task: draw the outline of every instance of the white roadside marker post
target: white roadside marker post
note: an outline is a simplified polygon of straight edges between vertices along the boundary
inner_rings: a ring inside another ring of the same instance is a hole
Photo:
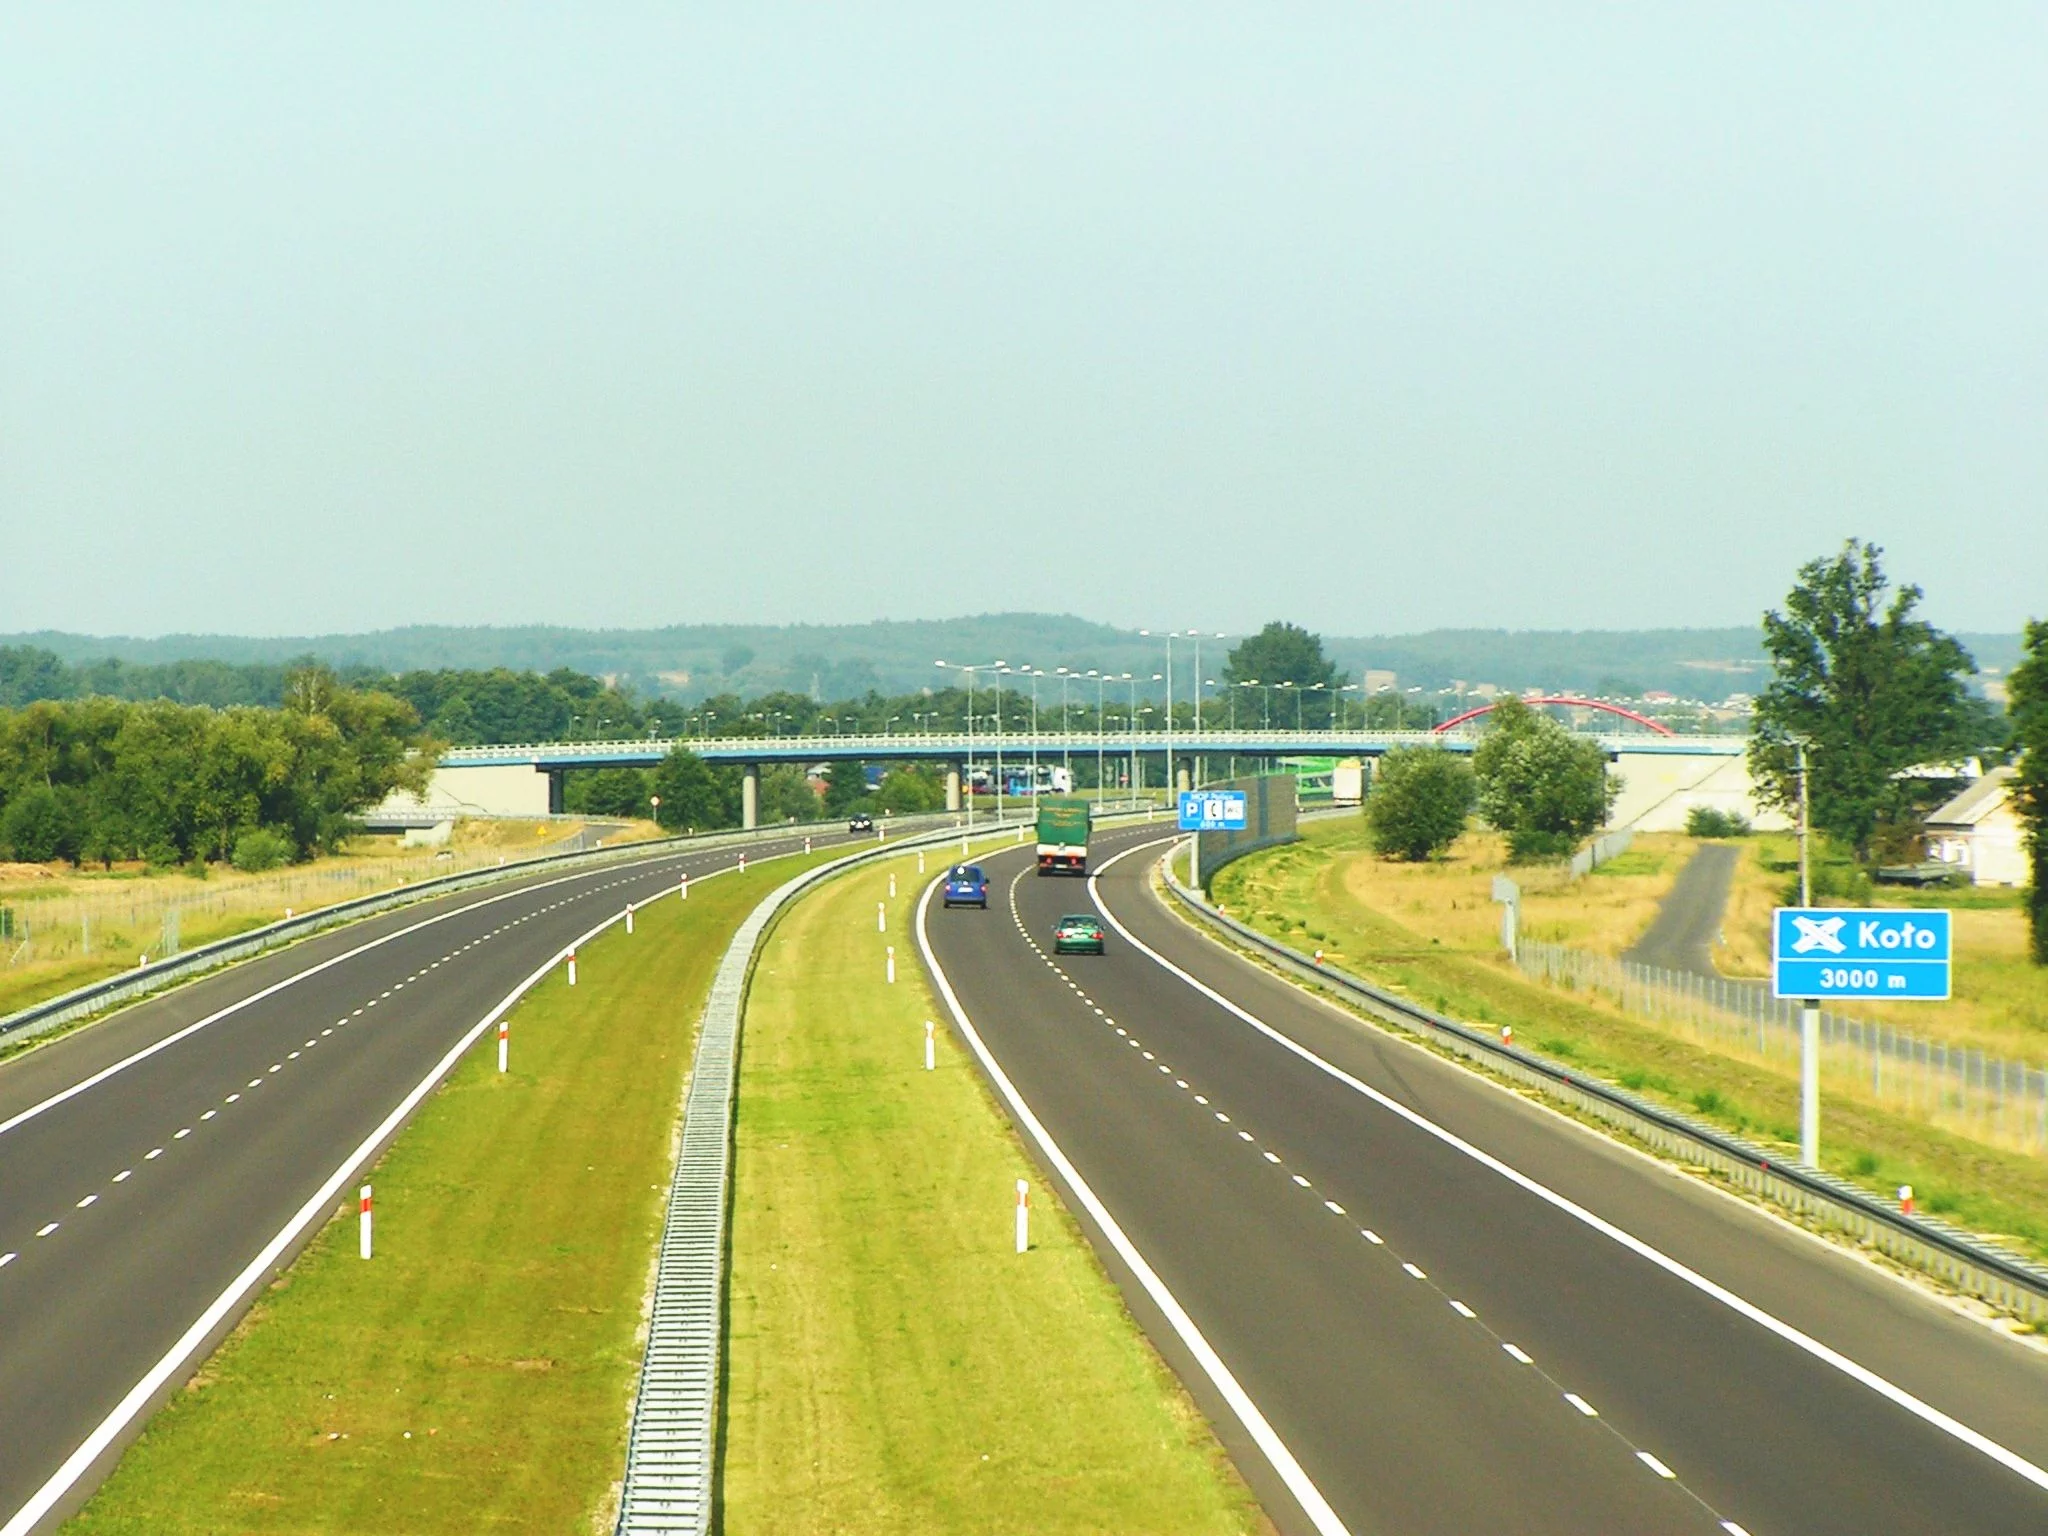
[[[926,870],[925,859],[925,854],[923,850],[919,850],[917,856],[917,868],[920,875],[924,874]]]
[[[893,944],[886,947],[886,983],[893,985],[896,979],[896,968]]]
[[[1015,1253],[1025,1254],[1029,1247],[1029,1187],[1027,1181],[1021,1178],[1016,1181],[1015,1241]]]
[[[360,1258],[366,1261],[371,1259],[373,1250],[372,1227],[372,1185],[366,1184],[359,1189],[359,1248]]]
[[[813,853],[811,836],[807,835],[804,839],[804,845],[803,850],[805,854]]]
[[[498,1059],[498,1072],[503,1075],[508,1069],[509,1033],[509,1015],[499,1020],[497,1045]]]
[[[573,947],[567,954],[567,980],[569,986],[574,987],[577,983],[577,972],[576,955]]]
[[[897,884],[895,872],[891,872],[888,879],[888,895],[893,900],[897,895]]]
[[[746,855],[744,851],[740,851],[738,858],[738,871],[744,873],[746,866]]]
[[[924,1029],[924,1070],[931,1071],[935,1069],[935,1026],[933,1021],[926,1019]]]
[[[625,910],[625,924],[626,934],[631,935],[634,931],[634,905],[629,902]]]
[[[886,904],[878,901],[877,906],[877,932],[887,932],[886,913]]]
[[[679,874],[679,882],[678,887],[679,899],[687,900],[688,892],[688,874],[685,870]]]

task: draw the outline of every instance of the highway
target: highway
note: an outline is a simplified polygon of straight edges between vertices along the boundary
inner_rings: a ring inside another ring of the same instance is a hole
[[[1147,884],[1161,828],[1098,832],[1092,882],[1036,877],[1026,848],[990,854],[991,910],[921,908],[925,961],[1034,1151],[1056,1180],[1145,1330],[1188,1386],[1284,1532],[1746,1533],[1750,1536],[2048,1532],[2048,1357],[1818,1240],[1351,1016],[1223,950],[1166,910]],[[1051,956],[1053,918],[1093,906],[1111,922],[1106,956]]]
[[[801,834],[746,845],[659,854],[576,873],[555,869],[426,901],[343,927],[157,997],[0,1065],[0,1534],[48,1530],[89,1493],[156,1403],[179,1385],[304,1240],[287,1235],[297,1215],[363,1151],[375,1151],[448,1054],[522,980],[630,901],[675,900],[679,874],[700,877],[802,846]],[[819,847],[848,841],[842,832],[811,828]],[[334,1208],[322,1200],[309,1231]]]

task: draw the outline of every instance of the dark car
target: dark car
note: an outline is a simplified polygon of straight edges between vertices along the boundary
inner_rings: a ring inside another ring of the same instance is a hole
[[[958,905],[971,905],[986,909],[988,902],[988,879],[981,867],[970,864],[960,864],[952,867],[945,878],[942,890],[943,905],[947,907]]]
[[[849,834],[866,833],[872,833],[875,829],[875,824],[871,816],[862,812],[857,812],[850,817],[848,825]]]
[[[1070,914],[1060,918],[1053,927],[1054,954],[1075,953],[1089,953],[1100,955],[1105,952],[1105,932],[1103,924],[1092,914]]]

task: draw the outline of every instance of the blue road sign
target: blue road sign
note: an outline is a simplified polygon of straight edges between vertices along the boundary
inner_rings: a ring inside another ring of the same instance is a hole
[[[1182,791],[1179,796],[1179,831],[1243,831],[1248,823],[1248,803],[1246,792],[1231,790],[1209,790],[1205,791]]]
[[[1773,994],[1780,998],[1944,1000],[1951,996],[1951,914],[1947,911],[1780,908],[1773,915]]]

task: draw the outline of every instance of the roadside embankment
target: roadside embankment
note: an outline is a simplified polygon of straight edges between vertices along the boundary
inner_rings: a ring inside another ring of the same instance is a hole
[[[1437,870],[1408,871],[1373,858],[1356,823],[1313,825],[1302,843],[1241,859],[1218,876],[1211,893],[1234,917],[1301,949],[1323,948],[1336,964],[1443,1013],[1492,1029],[1511,1025],[1516,1043],[1792,1155],[1798,1140],[1798,1064],[1792,1058],[1731,1055],[1681,1029],[1623,1011],[1600,995],[1539,984],[1519,974],[1499,950],[1497,908],[1476,911],[1471,879]],[[1923,1209],[2042,1257],[2048,1255],[2048,1160],[1992,1145],[1874,1102],[1855,1080],[1824,1079],[1823,1166],[1882,1196],[1908,1183]],[[1587,880],[1588,900],[1602,901],[1598,873]]]

